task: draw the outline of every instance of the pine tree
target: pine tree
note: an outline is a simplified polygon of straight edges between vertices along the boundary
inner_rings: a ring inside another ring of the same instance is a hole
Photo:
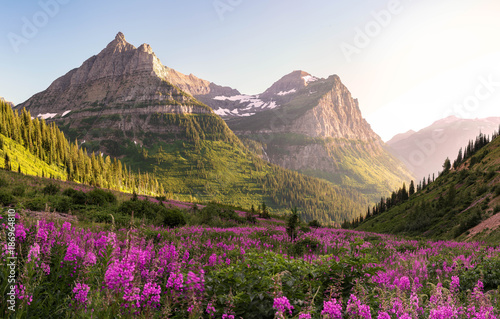
[[[409,191],[409,196],[412,196],[415,192],[415,190],[414,181],[412,180],[410,184]]]
[[[9,157],[7,153],[5,153],[5,157],[4,159],[5,163],[4,167],[5,169],[10,171],[11,169],[10,157]]]

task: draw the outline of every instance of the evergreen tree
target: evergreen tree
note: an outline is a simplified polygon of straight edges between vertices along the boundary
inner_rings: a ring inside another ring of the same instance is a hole
[[[286,225],[286,229],[287,233],[289,236],[291,241],[295,240],[297,236],[297,228],[300,222],[300,219],[297,211],[297,207],[295,207],[291,210],[292,214],[288,217]]]
[[[5,163],[4,167],[5,169],[10,171],[11,169],[10,157],[9,157],[7,153],[5,153],[5,157],[4,159]]]
[[[409,196],[412,196],[415,192],[415,190],[414,181],[412,180],[410,184],[409,191]]]
[[[443,167],[443,174],[447,173],[451,168],[451,164],[449,158],[446,158],[446,159],[442,167]]]

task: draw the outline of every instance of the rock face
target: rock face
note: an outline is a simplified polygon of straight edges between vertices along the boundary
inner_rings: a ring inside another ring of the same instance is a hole
[[[401,163],[384,149],[384,144],[362,117],[358,104],[336,74],[323,80],[303,71],[295,71],[281,78],[259,96],[244,95],[232,88],[220,86],[192,75],[185,75],[162,64],[149,45],[143,44],[137,48],[126,41],[123,33],[119,33],[99,54],[88,59],[80,66],[54,81],[46,90],[35,95],[15,108],[27,108],[34,115],[57,123],[70,138],[93,141],[96,150],[104,151],[116,156],[125,155],[122,145],[131,140],[137,145],[154,145],[153,140],[171,143],[187,137],[193,142],[206,137],[216,140],[238,141],[218,115],[222,116],[230,127],[241,137],[258,142],[263,158],[281,166],[326,179],[338,185],[355,188],[375,201],[411,178]],[[196,119],[183,116],[196,113]]]
[[[126,41],[121,31],[100,53],[88,59],[78,68],[72,70],[52,83],[46,90],[35,95],[15,108],[27,108],[32,115],[51,121],[55,121],[71,138],[102,143],[99,150],[112,152],[111,149],[117,149],[117,145],[133,138],[134,143],[142,145],[146,140],[153,140],[152,134],[166,141],[170,141],[187,138],[188,130],[193,134],[192,123],[185,123],[177,117],[170,115],[184,115],[193,114],[210,116],[209,122],[217,126],[218,133],[229,131],[222,120],[207,106],[194,98],[192,94],[202,94],[235,93],[232,89],[221,87],[192,75],[188,76],[164,66],[148,44],[143,44],[137,48]],[[207,136],[214,136],[208,127]],[[193,129],[200,130],[199,126]],[[115,156],[121,155],[115,152]]]
[[[460,148],[466,146],[469,140],[474,140],[480,133],[491,135],[494,131],[499,129],[500,121],[500,117],[494,117],[482,119],[462,119],[453,116],[440,120],[427,127],[416,132],[412,131],[397,135],[387,142],[390,151],[402,161],[403,161],[416,177],[420,179],[442,171],[442,166],[447,156],[452,161],[456,158]]]
[[[194,95],[200,94],[205,95],[218,90],[222,93],[234,92],[230,89],[224,88],[191,75],[187,76],[170,68],[163,66],[148,44],[143,44],[137,48],[126,41],[124,35],[120,32],[99,54],[88,59],[78,68],[72,70],[52,83],[48,89],[35,95],[25,102],[19,105],[18,108],[26,107],[35,115],[55,114],[60,115],[69,110],[73,112],[93,106],[120,107],[127,105],[136,107],[140,105],[189,105],[198,104],[198,107],[191,108],[189,112],[195,113],[211,111],[206,108],[199,106],[200,103],[184,92]]]
[[[357,100],[353,98],[348,90],[336,74],[326,79],[317,78],[303,71],[294,71],[281,79],[258,97],[265,101],[273,100],[277,106],[270,110],[262,110],[248,117],[226,116],[227,123],[239,136],[252,139],[263,144],[265,154],[272,163],[310,175],[327,179],[336,184],[344,186],[353,186],[373,200],[379,199],[381,194],[385,194],[401,186],[403,182],[407,182],[413,177],[399,160],[386,151],[384,143],[362,116]]]

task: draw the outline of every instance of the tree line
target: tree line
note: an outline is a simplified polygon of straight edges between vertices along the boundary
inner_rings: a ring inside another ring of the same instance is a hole
[[[93,186],[123,191],[136,192],[143,194],[163,194],[163,188],[153,175],[132,172],[131,169],[122,164],[120,160],[99,154],[93,153],[89,156],[84,148],[80,148],[77,141],[70,143],[54,123],[48,124],[42,119],[32,117],[29,111],[24,109],[19,112],[13,110],[10,105],[0,101],[0,134],[11,139],[22,146],[37,158],[50,165],[58,166],[66,171],[66,180],[88,184]],[[8,150],[4,148],[5,158],[5,169],[13,170],[12,162],[9,157]],[[22,173],[22,168],[18,163],[17,170]]]
[[[391,196],[386,198],[382,197],[380,201],[372,207],[368,207],[366,214],[362,214],[351,220],[345,220],[342,224],[342,228],[350,229],[351,228],[355,228],[366,220],[385,212],[396,206],[406,202],[410,199],[410,197],[426,189],[429,185],[435,181],[434,173],[432,176],[425,177],[416,186],[413,180],[410,183],[409,187],[407,188],[404,182],[403,186],[396,191],[392,192]],[[443,171],[439,172],[439,176],[447,173],[452,169],[456,170],[471,157],[471,165],[474,165],[478,160],[473,156],[480,150],[494,140],[500,135],[500,125],[498,130],[493,133],[491,138],[484,134],[480,133],[475,140],[470,140],[465,148],[460,148],[457,156],[452,165],[449,158],[446,158],[443,164]]]

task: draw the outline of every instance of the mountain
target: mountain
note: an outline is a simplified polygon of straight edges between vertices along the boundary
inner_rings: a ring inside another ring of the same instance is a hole
[[[454,166],[446,170],[433,182],[417,185],[417,192],[410,195],[408,199],[386,210],[380,207],[388,205],[389,199],[376,206],[371,212],[372,216],[358,224],[356,229],[365,231],[409,235],[430,238],[448,240],[456,238],[460,239],[496,242],[500,242],[500,235],[498,231],[500,223],[500,137],[497,132],[493,134],[492,141],[488,143],[488,138],[481,134],[469,148],[463,154],[462,160],[457,161]]]
[[[482,119],[462,119],[452,116],[440,120],[427,127],[416,132],[412,131],[402,134],[397,135],[387,142],[390,151],[402,161],[404,162],[417,178],[426,177],[441,171],[444,160],[448,157],[453,160],[459,149],[467,144],[469,140],[474,140],[477,135],[481,132],[486,135],[491,134],[500,127],[500,117],[494,117]]]
[[[38,117],[55,123],[73,140],[79,140],[87,150],[116,156],[129,166],[142,172],[153,173],[163,185],[169,197],[187,200],[217,201],[238,206],[248,207],[265,202],[278,213],[288,211],[290,207],[298,206],[306,220],[317,219],[325,223],[341,222],[354,216],[368,203],[367,199],[355,189],[347,187],[341,188],[322,180],[305,176],[273,165],[259,158],[247,149],[221,118],[196,97],[218,101],[217,96],[232,96],[240,92],[198,78],[192,75],[185,75],[162,65],[148,44],[144,44],[137,48],[126,41],[121,32],[98,54],[88,59],[79,67],[56,79],[45,91],[38,93],[15,108],[26,108]]]
[[[303,71],[294,71],[276,82],[262,94],[250,97],[234,96],[217,96],[214,100],[240,101],[241,105],[231,110],[216,109],[215,105],[207,104],[223,115],[230,128],[244,141],[252,141],[255,150],[260,151],[262,157],[277,165],[312,176],[323,178],[338,185],[353,187],[364,194],[372,201],[377,201],[381,196],[390,192],[395,187],[413,178],[400,161],[386,151],[384,143],[362,116],[357,99],[352,98],[351,94],[336,74],[326,79],[315,77]]]

